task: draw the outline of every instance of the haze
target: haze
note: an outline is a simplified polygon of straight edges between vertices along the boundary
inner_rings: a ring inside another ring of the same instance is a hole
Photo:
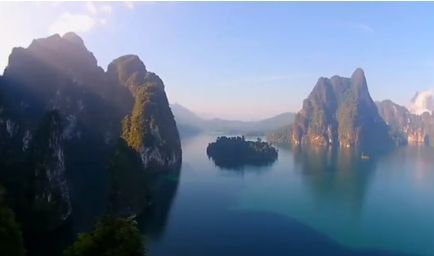
[[[131,53],[139,55],[149,70],[157,73],[164,79],[168,96],[172,103],[179,103],[198,113],[225,118],[248,120],[265,118],[282,112],[297,111],[319,77],[336,75],[349,76],[356,67],[361,67],[365,70],[371,95],[376,100],[389,99],[406,106],[416,92],[434,87],[434,34],[432,34],[434,3],[220,3],[79,3],[0,3],[0,29],[2,36],[0,43],[0,67],[2,71],[13,46],[28,46],[32,39],[69,31],[79,33],[105,70],[109,61],[120,55]]]

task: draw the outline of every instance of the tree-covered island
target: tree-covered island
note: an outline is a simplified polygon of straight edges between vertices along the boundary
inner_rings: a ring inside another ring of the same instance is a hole
[[[230,137],[221,136],[217,138],[216,142],[208,143],[207,152],[208,157],[212,159],[216,165],[225,168],[239,168],[245,165],[254,165],[259,166],[271,164],[277,159],[278,151],[268,143],[263,141],[259,138],[255,141],[249,141],[245,140],[244,136]]]

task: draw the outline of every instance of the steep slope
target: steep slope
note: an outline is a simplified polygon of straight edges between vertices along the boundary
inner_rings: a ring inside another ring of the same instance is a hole
[[[4,165],[3,166],[2,170],[6,169],[6,165],[10,163],[15,161],[22,160],[22,151],[27,151],[28,149],[29,141],[25,140],[23,135],[24,131],[10,111],[10,101],[5,93],[6,81],[3,77],[0,77],[0,166]]]
[[[29,145],[36,147],[43,146],[42,142],[34,142],[35,135],[49,111],[56,110],[63,124],[61,134],[63,142],[62,151],[64,155],[62,176],[70,179],[69,185],[62,179],[50,179],[42,183],[44,187],[56,189],[61,186],[61,190],[70,192],[73,196],[65,204],[71,204],[77,214],[85,213],[85,209],[91,205],[96,212],[104,210],[105,180],[105,170],[109,155],[119,136],[121,125],[120,120],[127,112],[120,109],[114,104],[112,95],[121,95],[124,88],[115,86],[108,82],[105,72],[97,65],[97,61],[92,53],[88,51],[80,37],[73,33],[68,33],[63,36],[55,35],[46,38],[36,39],[26,48],[14,48],[9,58],[9,62],[4,72],[4,81],[3,92],[7,100],[5,109],[7,117],[6,122],[6,128],[9,132],[9,142],[3,149],[13,156],[13,160],[8,162],[8,170],[21,169],[21,179],[32,179],[32,173],[38,172],[29,161],[29,157],[35,161],[43,161],[38,157],[32,156],[28,149]],[[65,211],[57,208],[64,204],[45,204],[42,214],[34,213],[44,219],[50,212],[52,220],[65,220],[72,211]],[[28,214],[24,208],[17,217],[26,218]],[[47,229],[54,228],[59,225],[47,225]],[[23,184],[32,184],[31,181],[22,181]],[[36,230],[43,230],[39,225]],[[49,172],[51,168],[41,172]],[[47,137],[58,135],[51,134]],[[85,219],[83,215],[79,219]]]
[[[434,117],[426,111],[421,115],[412,114],[404,107],[394,103],[389,100],[384,100],[376,103],[380,114],[390,128],[391,133],[397,144],[429,144],[433,145],[434,137]]]
[[[105,213],[108,202],[109,189],[108,182],[114,166],[116,174],[125,175],[133,180],[140,182],[144,172],[154,169],[179,168],[181,161],[181,148],[176,124],[170,110],[163,83],[157,75],[147,71],[144,65],[137,56],[129,55],[118,58],[109,66],[107,72],[97,65],[97,61],[93,54],[86,48],[81,38],[73,33],[68,33],[63,36],[55,35],[45,38],[35,40],[26,48],[14,48],[9,58],[9,63],[0,79],[0,183],[5,185],[8,191],[8,200],[14,203],[11,207],[17,212],[17,218],[26,224],[24,228],[39,232],[52,231],[64,224],[72,214],[80,227],[91,226],[97,217]],[[115,156],[121,141],[125,140],[134,157],[126,157],[136,167],[134,159],[139,159],[141,164],[137,169],[123,169],[121,164],[115,163],[126,158]],[[123,186],[118,187],[123,195],[129,196],[133,202],[146,205],[145,195],[130,194],[128,188],[129,184],[122,182]],[[137,182],[136,187],[143,186]],[[108,167],[113,168],[108,173]]]
[[[109,175],[109,211],[112,215],[125,217],[126,216],[132,216],[141,213],[147,205],[148,196],[147,181],[145,173],[142,168],[142,163],[138,154],[122,139],[120,139],[113,156],[110,161],[108,169]]]
[[[355,147],[365,150],[375,147],[389,146],[392,142],[388,134],[388,127],[379,115],[375,104],[370,96],[368,89],[366,79],[363,70],[357,68],[350,78],[335,76],[331,78],[320,78],[308,98],[304,100],[302,109],[296,116],[291,132],[291,143],[296,144],[331,145],[345,147]]]
[[[118,120],[124,115],[112,105],[112,96],[118,95],[122,88],[118,88],[108,83],[104,71],[99,67],[93,54],[86,49],[82,40],[76,34],[68,33],[62,37],[55,35],[46,38],[34,40],[28,48],[14,48],[9,58],[9,63],[4,72],[4,78],[8,81],[5,90],[11,102],[15,103],[11,110],[24,124],[33,128],[46,112],[53,109],[58,109],[68,120],[68,137],[77,137],[80,132],[82,136],[89,132],[94,137],[100,137],[107,142],[114,142],[116,138],[114,130],[119,127]]]
[[[123,119],[122,124],[122,137],[132,149],[139,153],[144,169],[155,169],[176,168],[180,167],[182,154],[179,136],[175,121],[168,102],[164,89],[164,85],[161,79],[153,73],[147,71],[144,65],[138,57],[134,55],[126,55],[115,60],[109,65],[108,74],[111,79],[130,90],[134,98],[134,104],[132,112]]]
[[[32,219],[31,225],[37,230],[52,230],[61,225],[70,215],[72,210],[71,205],[69,188],[67,182],[64,153],[63,126],[59,113],[56,111],[50,111],[43,119],[35,134],[31,150],[32,153],[31,160],[33,168],[32,177],[32,204],[33,215],[39,217],[36,219]]]

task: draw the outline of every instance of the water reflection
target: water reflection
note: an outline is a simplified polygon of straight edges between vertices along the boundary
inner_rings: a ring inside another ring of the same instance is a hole
[[[365,194],[366,194],[370,181],[375,171],[377,162],[381,155],[377,155],[373,156],[368,159],[362,159],[358,152],[348,149],[343,149],[327,147],[292,147],[292,151],[294,158],[295,168],[300,171],[304,180],[312,191],[317,203],[324,204],[329,204],[331,200],[346,204],[356,211],[358,211],[362,208]]]
[[[270,167],[273,165],[276,160],[274,160],[271,162],[266,162],[259,164],[254,165],[252,164],[234,163],[230,164],[226,163],[221,163],[217,161],[216,162],[213,158],[209,158],[209,160],[212,160],[215,166],[219,168],[220,171],[227,173],[231,173],[237,175],[242,176],[247,173],[251,173],[260,174],[272,169]]]
[[[251,159],[247,161],[240,156],[235,155],[228,158],[221,158],[211,155],[207,152],[208,159],[212,161],[217,168],[224,170],[236,172],[242,175],[246,172],[255,172],[260,173],[267,169],[275,163],[279,155],[276,153],[275,157],[266,158],[260,159]]]
[[[396,167],[411,167],[413,170],[416,178],[423,180],[430,177],[432,178],[434,174],[430,171],[434,169],[434,148],[427,146],[419,146],[410,146],[402,147],[398,149],[392,154],[388,155],[387,159],[389,163],[391,163]]]
[[[300,255],[434,255],[434,247],[432,240],[434,233],[432,218],[434,214],[434,149],[422,147],[406,147],[383,153],[369,154],[370,160],[361,160],[361,152],[320,148],[279,148],[279,158],[273,165],[257,168],[244,166],[243,171],[217,168],[204,152],[208,143],[217,136],[203,135],[183,140],[183,161],[182,178],[179,188],[175,188],[176,197],[172,206],[168,203],[160,207],[164,214],[155,214],[154,218],[163,217],[156,229],[161,236],[156,240],[150,239],[148,244],[152,255],[286,255],[293,253]],[[248,175],[252,172],[260,172],[262,175]],[[240,178],[230,175],[246,175]],[[168,222],[165,213],[170,215]]]

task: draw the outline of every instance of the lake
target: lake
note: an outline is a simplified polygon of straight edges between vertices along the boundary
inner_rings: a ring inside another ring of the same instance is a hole
[[[262,167],[247,167],[236,170],[218,168],[206,155],[207,143],[216,140],[216,135],[201,135],[182,139],[183,153],[183,163],[180,173],[165,177],[171,185],[162,187],[161,196],[164,200],[154,213],[153,223],[144,224],[150,256],[275,255],[434,255],[434,152],[433,148],[411,146],[398,148],[390,152],[364,160],[349,151],[342,151],[314,148],[299,150],[278,147],[279,153],[278,160],[271,165]]]

